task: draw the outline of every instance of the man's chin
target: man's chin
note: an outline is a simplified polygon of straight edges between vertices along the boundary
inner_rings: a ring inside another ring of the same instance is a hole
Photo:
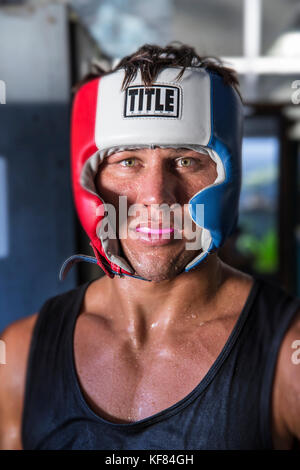
[[[174,249],[170,250],[169,247],[164,247],[145,250],[142,252],[132,248],[131,246],[122,246],[122,255],[128,260],[136,275],[148,280],[155,282],[161,282],[171,280],[184,271],[185,266],[200,252],[193,251],[187,252],[183,246],[178,247],[176,251]]]
[[[176,260],[167,260],[163,261],[158,259],[149,261],[149,259],[145,259],[137,262],[132,261],[131,265],[135,271],[136,275],[153,282],[157,282],[170,281],[176,277],[180,272],[184,271],[184,267],[186,263],[184,265]]]

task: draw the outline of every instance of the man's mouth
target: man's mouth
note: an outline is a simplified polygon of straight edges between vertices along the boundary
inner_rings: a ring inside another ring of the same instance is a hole
[[[133,230],[137,237],[135,240],[153,246],[165,245],[175,242],[177,237],[176,234],[179,233],[175,227],[165,227],[162,223],[152,222],[152,225],[149,221],[146,223],[139,223]]]
[[[139,232],[147,234],[159,234],[174,233],[174,228],[152,228],[148,226],[138,226],[136,229],[137,232]]]

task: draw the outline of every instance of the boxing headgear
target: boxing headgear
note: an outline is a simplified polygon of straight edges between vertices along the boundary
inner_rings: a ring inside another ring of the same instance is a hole
[[[94,180],[103,159],[110,154],[127,149],[162,147],[187,148],[202,152],[206,151],[216,164],[217,177],[213,184],[206,187],[193,196],[189,202],[189,213],[195,223],[202,228],[201,249],[196,257],[184,267],[187,272],[200,264],[208,254],[220,247],[235,228],[238,216],[238,208],[241,180],[241,150],[243,114],[241,100],[236,90],[232,86],[225,84],[223,78],[215,72],[195,67],[188,67],[180,80],[175,80],[181,69],[177,67],[162,70],[151,87],[145,87],[139,73],[125,90],[121,90],[124,77],[123,69],[92,80],[81,87],[75,96],[72,114],[72,172],[75,203],[80,221],[90,240],[96,258],[80,255],[69,258],[62,267],[61,276],[63,278],[73,263],[81,259],[96,262],[112,278],[115,274],[132,276],[142,279],[134,271],[128,260],[121,256],[120,243],[118,238],[110,240],[102,238],[101,223],[105,215],[105,202],[97,192]],[[204,222],[197,219],[197,204],[204,204]]]

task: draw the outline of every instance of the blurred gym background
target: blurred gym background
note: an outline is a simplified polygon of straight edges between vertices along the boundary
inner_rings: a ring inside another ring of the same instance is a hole
[[[16,319],[36,312],[47,298],[102,274],[100,269],[92,264],[82,263],[73,268],[64,282],[58,280],[59,269],[66,258],[76,253],[93,254],[77,219],[72,200],[69,167],[69,122],[71,103],[71,87],[88,72],[93,59],[105,67],[118,58],[131,53],[144,43],[166,44],[174,39],[194,46],[199,54],[218,56],[238,71],[245,105],[245,135],[243,145],[243,182],[238,229],[219,254],[225,261],[241,270],[274,280],[292,294],[300,296],[300,213],[299,204],[300,180],[300,0],[112,0],[28,1],[0,0],[0,128],[0,330]]]

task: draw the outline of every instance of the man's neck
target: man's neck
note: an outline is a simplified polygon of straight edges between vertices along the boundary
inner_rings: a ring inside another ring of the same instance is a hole
[[[164,334],[175,324],[179,325],[181,321],[185,321],[187,316],[196,314],[200,321],[208,318],[208,306],[216,302],[217,294],[226,276],[226,267],[215,254],[208,257],[198,271],[184,272],[173,279],[160,282],[148,282],[128,277],[123,278],[105,279],[105,287],[106,297],[113,308],[111,315],[114,322],[119,322],[120,328],[129,331],[156,331],[160,334]]]

